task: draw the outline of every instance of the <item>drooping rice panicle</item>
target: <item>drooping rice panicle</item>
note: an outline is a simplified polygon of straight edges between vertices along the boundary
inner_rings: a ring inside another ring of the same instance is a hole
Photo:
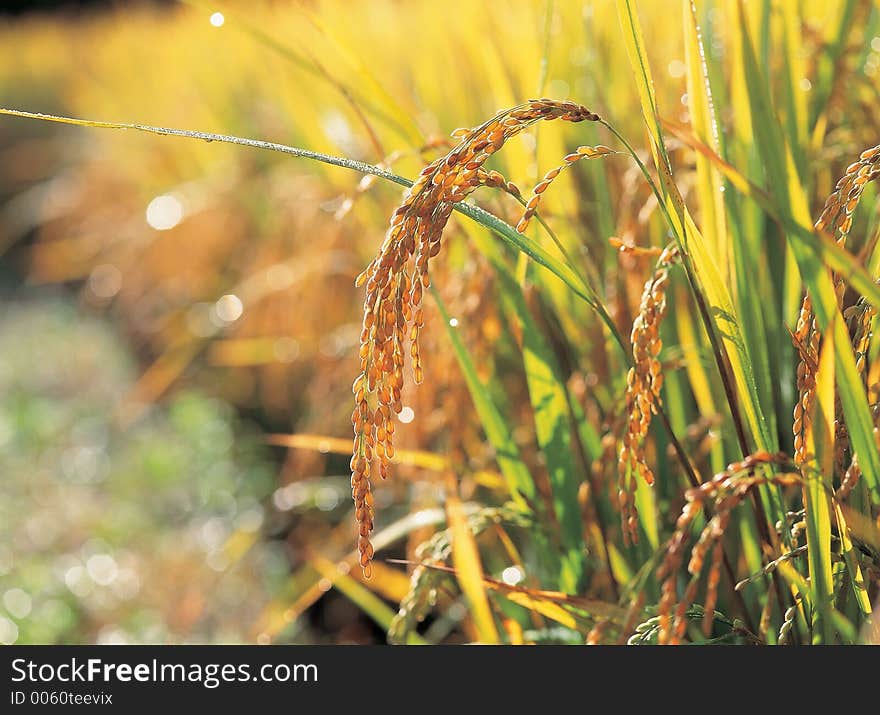
[[[663,561],[657,572],[657,577],[661,582],[661,597],[658,610],[659,627],[659,642],[664,645],[681,643],[687,623],[686,612],[695,599],[699,576],[707,557],[711,552],[712,562],[707,588],[706,611],[713,611],[723,558],[720,544],[728,526],[734,509],[754,487],[771,481],[780,484],[793,483],[792,475],[779,473],[755,472],[756,467],[771,464],[784,467],[792,461],[785,453],[772,454],[763,451],[750,455],[739,462],[730,465],[710,480],[685,492],[686,501],[666,550]],[[691,576],[682,598],[678,598],[677,584],[691,527],[698,514],[710,504],[714,513],[706,524],[691,552],[686,570]]]
[[[598,121],[599,117],[584,107],[571,102],[546,99],[535,99],[500,112],[477,128],[459,133],[460,141],[449,153],[426,166],[405,194],[401,204],[394,213],[379,253],[355,283],[366,286],[363,323],[360,339],[360,373],[354,382],[355,408],[352,414],[354,433],[351,484],[359,533],[358,546],[362,569],[369,575],[373,549],[369,539],[374,519],[371,479],[376,470],[383,479],[387,476],[390,459],[394,456],[394,415],[402,410],[401,393],[404,383],[405,346],[408,342],[413,381],[419,385],[424,377],[418,338],[424,326],[423,294],[430,285],[429,261],[440,252],[443,230],[450,217],[455,203],[461,201],[481,184],[483,164],[509,139],[537,121],[558,119],[569,122]]]
[[[812,418],[813,406],[815,398],[815,378],[818,362],[820,335],[816,318],[812,310],[812,303],[808,293],[803,299],[794,335],[795,343],[800,355],[796,376],[796,382],[798,397],[793,413],[794,459],[799,466],[807,463],[809,456],[807,452],[807,437]]]
[[[799,467],[805,465],[811,457],[807,452],[807,439],[814,400],[815,372],[817,366],[820,337],[809,293],[803,300],[794,336],[801,356],[797,370],[798,399],[793,412],[794,456]],[[814,225],[817,230],[834,232],[838,245],[844,245],[852,226],[853,214],[868,183],[880,177],[880,144],[861,153],[858,160],[849,166],[827,199],[820,215]],[[846,446],[845,431],[842,418],[838,418],[834,432],[845,439],[838,440],[837,457],[839,462]],[[835,285],[839,303],[842,302],[845,285],[842,277],[838,277]]]
[[[852,226],[852,216],[867,184],[880,176],[880,144],[862,152],[858,160],[848,166],[844,174],[837,183],[834,190],[829,196],[815,225],[818,230],[835,230],[839,235],[839,241],[844,241]]]
[[[627,421],[618,457],[618,498],[625,541],[635,543],[638,539],[638,519],[634,501],[636,479],[641,478],[648,484],[653,484],[654,477],[645,457],[644,444],[652,418],[659,404],[663,377],[659,355],[662,345],[659,329],[666,312],[666,289],[669,278],[669,267],[679,259],[678,248],[670,246],[661,253],[654,273],[645,285],[638,314],[634,320],[631,335],[634,363],[628,372],[625,398]]]
[[[611,625],[611,621],[607,619],[599,619],[588,633],[585,643],[587,645],[601,645]]]
[[[703,635],[707,638],[711,637],[712,626],[714,619],[714,611],[718,598],[723,552],[721,541],[719,540],[715,544],[712,554],[712,559],[710,568],[707,579],[707,590],[704,604],[705,612],[703,624]]]

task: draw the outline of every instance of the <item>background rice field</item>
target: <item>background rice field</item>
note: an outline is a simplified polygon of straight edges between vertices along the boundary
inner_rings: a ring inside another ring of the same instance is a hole
[[[0,20],[0,106],[27,111],[262,139],[379,166],[409,180],[458,144],[452,130],[478,126],[501,110],[540,96],[584,105],[608,123],[539,121],[505,144],[487,163],[530,199],[532,187],[579,147],[608,147],[554,177],[516,250],[521,204],[502,189],[482,187],[467,199],[509,224],[501,228],[454,215],[431,266],[420,352],[425,381],[415,387],[407,364],[388,480],[374,479],[375,525],[370,579],[358,565],[358,536],[350,483],[352,383],[359,373],[364,291],[355,281],[380,250],[402,186],[316,161],[225,143],[0,116],[0,643],[689,642],[754,644],[878,642],[880,465],[876,435],[880,344],[873,330],[880,259],[877,184],[880,90],[880,6],[873,0],[515,1],[502,6],[465,1],[118,3],[86,11],[35,12]],[[659,253],[670,244],[679,255],[658,268]]]

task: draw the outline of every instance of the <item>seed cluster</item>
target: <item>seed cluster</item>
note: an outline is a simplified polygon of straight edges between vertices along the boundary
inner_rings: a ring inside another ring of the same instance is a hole
[[[481,185],[492,188],[497,188],[502,190],[516,198],[521,198],[521,192],[517,185],[510,181],[506,180],[504,176],[499,172],[494,170],[487,171],[480,169],[477,173],[477,177]]]
[[[779,557],[774,560],[770,561],[765,565],[756,573],[751,575],[747,578],[740,581],[735,585],[735,590],[739,591],[743,590],[746,586],[757,581],[763,577],[773,573],[779,566],[800,556],[807,554],[808,548],[806,544],[804,544],[784,553]]]
[[[651,421],[659,403],[663,377],[658,356],[662,347],[659,328],[666,311],[666,290],[669,278],[668,268],[679,259],[678,249],[671,245],[661,253],[654,273],[645,286],[638,314],[634,320],[631,335],[634,363],[628,372],[625,398],[627,422],[618,457],[618,492],[624,538],[629,543],[638,541],[638,525],[634,497],[636,479],[640,477],[648,484],[653,484],[654,477],[645,457],[644,443]]]
[[[798,397],[793,413],[794,457],[796,464],[803,466],[808,462],[810,457],[807,453],[807,435],[810,429],[815,399],[816,375],[818,365],[820,333],[813,310],[810,296],[806,293],[801,306],[794,336],[800,359],[797,367],[796,378]]]
[[[687,626],[686,612],[696,597],[699,577],[707,558],[711,559],[708,577],[703,627],[706,632],[711,627],[723,560],[721,540],[729,524],[733,510],[755,486],[771,481],[781,484],[793,483],[794,476],[787,474],[754,473],[757,466],[772,464],[784,467],[792,461],[785,453],[772,454],[760,451],[730,465],[711,480],[685,492],[686,503],[676,523],[676,527],[656,577],[662,582],[658,615],[660,624],[659,639],[660,644],[677,644],[681,642]],[[691,550],[687,570],[691,577],[680,600],[677,593],[678,572],[684,561],[684,554],[691,526],[696,517],[711,503],[714,512]]]
[[[783,618],[783,622],[780,628],[777,641],[778,645],[787,645],[790,640],[790,634],[797,618],[798,612],[802,605],[802,596],[798,593],[794,598],[794,603],[786,609]],[[809,577],[805,580],[809,583]]]
[[[351,417],[354,430],[351,484],[359,533],[358,544],[361,566],[369,577],[373,548],[369,540],[374,518],[371,479],[375,470],[385,479],[393,455],[394,415],[402,410],[401,393],[404,381],[405,346],[408,340],[413,380],[417,385],[424,379],[418,337],[424,326],[423,295],[430,285],[428,262],[440,252],[442,233],[455,205],[483,183],[503,181],[482,166],[510,138],[537,121],[558,119],[571,122],[597,121],[600,117],[576,103],[546,99],[533,99],[521,105],[503,111],[473,130],[456,130],[455,135],[460,141],[449,153],[425,167],[394,213],[379,253],[357,280],[356,285],[366,285],[363,325],[360,340],[361,372],[352,385],[356,405]]]
[[[866,186],[870,182],[880,177],[880,144],[861,153],[857,161],[848,166],[843,176],[837,183],[834,190],[827,200],[815,225],[817,229],[824,230],[835,229],[844,239],[848,234],[852,225],[852,216]]]
[[[807,441],[815,395],[815,375],[817,367],[820,336],[809,293],[803,300],[794,336],[800,356],[797,372],[798,401],[793,412],[794,455],[795,461],[799,466],[804,466],[810,459],[807,449]],[[844,244],[852,226],[853,214],[868,183],[880,177],[880,144],[861,153],[859,159],[848,167],[828,198],[815,225],[816,230],[830,230],[836,234],[838,244]],[[843,439],[837,440],[838,457],[842,459],[842,452],[846,449],[845,428],[842,419],[838,419],[835,432]],[[838,301],[842,302],[844,287],[843,279],[838,279],[836,286]],[[854,344],[857,357],[859,357],[859,346]],[[850,482],[854,485],[854,480],[853,473]]]

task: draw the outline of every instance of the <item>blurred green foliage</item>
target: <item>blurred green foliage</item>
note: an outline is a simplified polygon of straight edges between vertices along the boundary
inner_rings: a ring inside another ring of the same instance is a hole
[[[154,405],[140,421],[124,429],[119,426],[113,407],[132,385],[137,372],[126,346],[105,322],[56,300],[6,305],[0,324],[0,465],[3,488],[0,511],[0,640],[6,643],[248,641],[247,628],[268,589],[273,590],[288,571],[285,555],[270,543],[255,538],[265,518],[261,501],[273,489],[274,469],[254,434],[226,404],[193,391],[179,393],[166,405]]]

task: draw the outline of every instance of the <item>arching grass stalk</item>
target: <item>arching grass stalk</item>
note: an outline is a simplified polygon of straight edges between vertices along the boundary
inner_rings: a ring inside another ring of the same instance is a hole
[[[407,188],[413,185],[412,181],[379,166],[344,157],[340,157],[279,143],[222,134],[141,124],[90,120],[0,107],[0,114],[5,115],[84,127],[138,131],[164,136],[174,136],[211,142],[218,142],[278,152],[375,176]],[[627,358],[627,345],[595,292],[583,276],[579,275],[564,247],[552,231],[549,234],[570,265],[562,264],[523,236],[517,233],[514,228],[489,212],[476,206],[462,202],[456,203],[453,209],[491,230],[509,243],[555,275],[576,295],[596,311]],[[539,217],[539,221],[546,227],[546,223]],[[650,182],[650,176],[644,168],[647,177]],[[598,120],[610,128],[603,120]],[[628,149],[635,155],[627,143]]]
[[[340,157],[273,142],[222,134],[140,124],[91,120],[5,108],[0,108],[0,114],[85,127],[108,129],[131,130],[166,136],[174,136],[211,142],[218,142],[278,152],[374,176],[408,188],[414,185],[412,181],[379,166],[344,157]],[[471,204],[455,203],[454,210],[488,228],[558,277],[576,295],[599,312],[602,319],[611,330],[614,326],[607,313],[601,310],[601,305],[594,291],[570,268],[561,263],[519,234],[513,228],[491,213]],[[622,340],[618,334],[616,338],[623,347]]]

